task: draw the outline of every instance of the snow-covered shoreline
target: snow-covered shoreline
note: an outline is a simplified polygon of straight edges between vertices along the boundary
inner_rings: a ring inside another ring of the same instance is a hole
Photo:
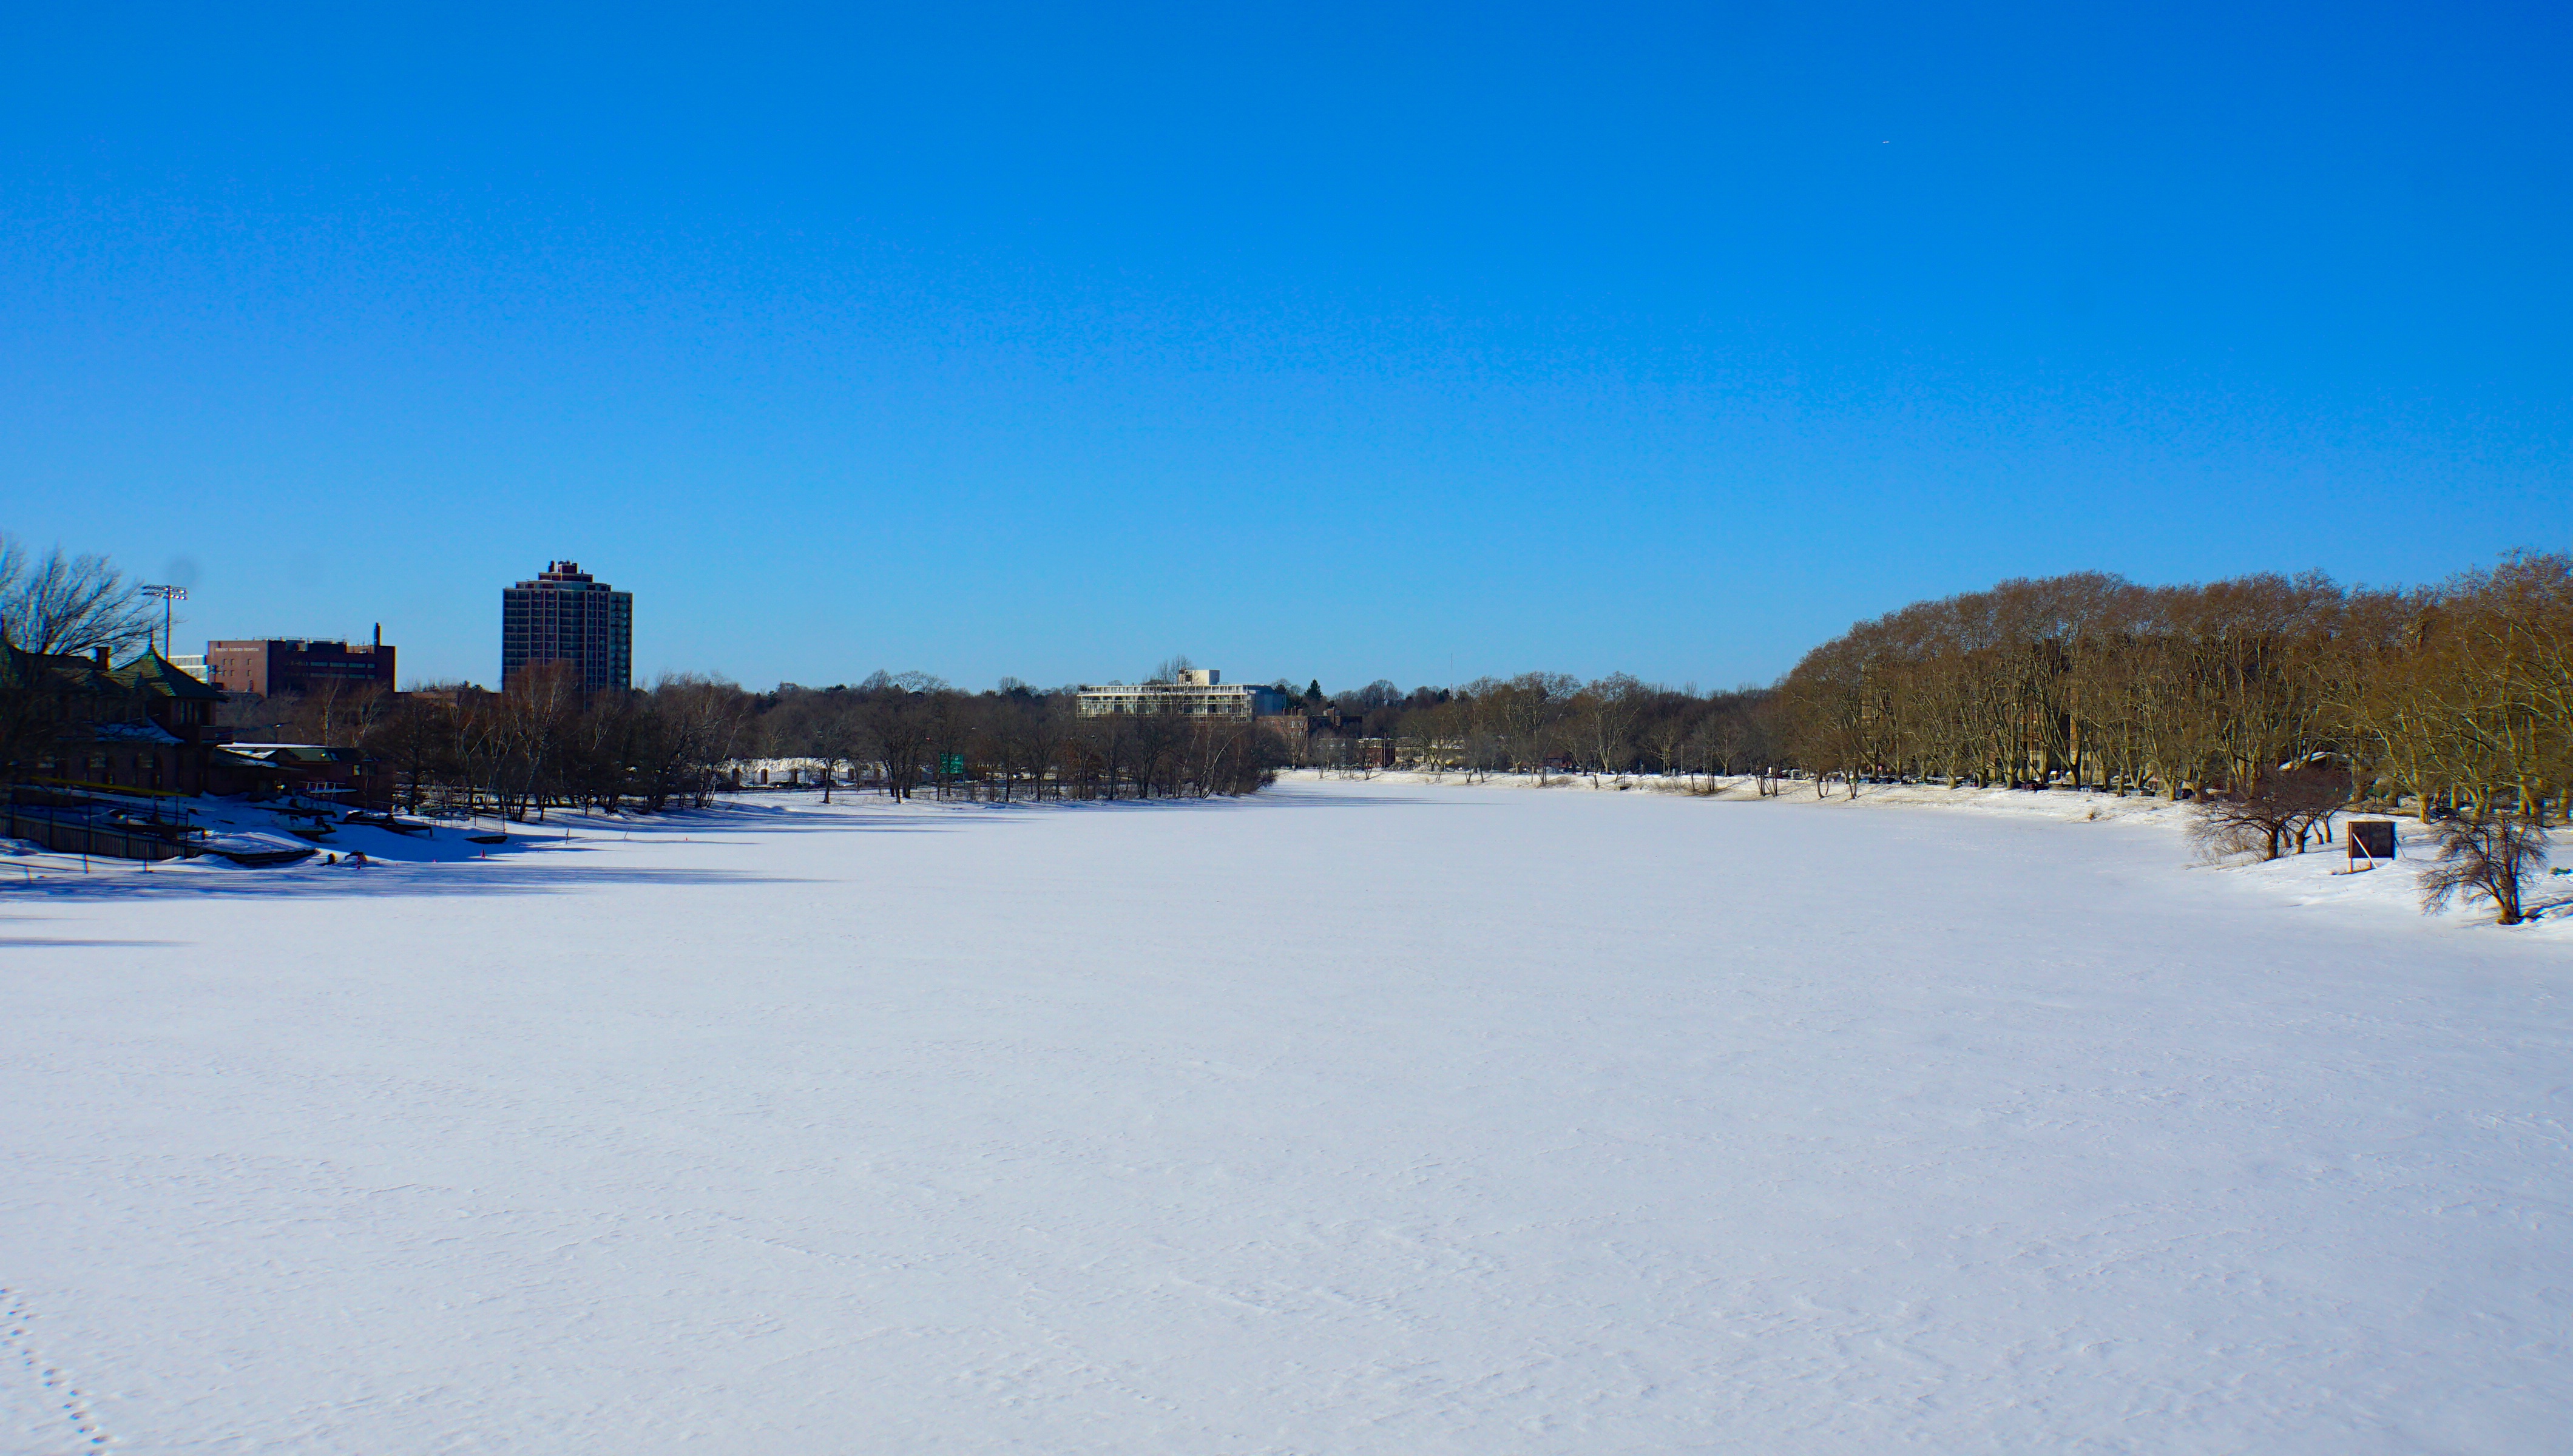
[[[2394,863],[2351,875],[2337,843],[2270,862],[2201,863],[2184,843],[2189,806],[2154,797],[2066,790],[2033,791],[1922,784],[1862,784],[1855,798],[1837,781],[1820,795],[1811,781],[1787,781],[1777,794],[1762,796],[1749,776],[1682,778],[1563,775],[1474,776],[1401,771],[1288,770],[1279,780],[1286,787],[1375,786],[1669,798],[1711,806],[1755,805],[1835,810],[1916,810],[2026,822],[2145,830],[2167,837],[2174,863],[2273,900],[2372,919],[2419,916],[2418,874],[2436,848],[2430,831],[2408,816],[2394,817],[2401,857]],[[360,850],[378,867],[514,858],[588,837],[685,841],[696,828],[719,834],[759,824],[764,816],[819,807],[816,789],[778,784],[728,794],[715,809],[642,816],[556,810],[539,822],[442,823],[427,834],[401,834],[368,826],[342,825],[309,862],[287,869],[244,870],[214,858],[146,864],[50,852],[16,841],[0,841],[0,900],[14,893],[73,893],[135,876],[214,876],[246,889],[245,876],[287,886],[359,873],[326,860]],[[895,806],[874,793],[841,786],[834,800],[876,822],[886,818],[1136,807],[1099,801],[994,803],[925,799]],[[2537,914],[2505,934],[2573,946],[2573,878],[2540,874],[2528,897]],[[192,801],[206,823],[234,839],[295,847],[272,812],[240,801]],[[2462,902],[2427,920],[2460,930],[2489,925],[2489,908]],[[507,844],[497,847],[472,843],[470,835],[506,830]],[[2573,863],[2573,852],[2559,844],[2553,863]],[[1165,808],[1194,801],[1151,801]]]
[[[1337,781],[1554,793],[1623,793],[1682,798],[1711,805],[1753,804],[1831,809],[1922,810],[2014,820],[2144,829],[2168,835],[2174,862],[2268,898],[2378,921],[2391,913],[2458,929],[2482,928],[2535,941],[2573,946],[2573,878],[2540,873],[2529,889],[2528,904],[2544,910],[2521,927],[2492,927],[2490,907],[2480,902],[2456,904],[2436,915],[2421,917],[2417,876],[2437,848],[2429,830],[2410,816],[2364,815],[2395,820],[2399,859],[2356,874],[2341,873],[2349,864],[2337,842],[2267,862],[2202,863],[2185,844],[2189,806],[2156,797],[2059,789],[2040,791],[1919,784],[1860,784],[1855,798],[1836,780],[1820,795],[1812,781],[1786,781],[1776,795],[1761,796],[1748,776],[1679,778],[1649,776],[1525,775],[1466,776],[1391,770],[1360,775],[1333,770],[1296,770],[1282,776],[1282,782],[1321,784]],[[2553,864],[2573,863],[2573,851],[2558,843]]]

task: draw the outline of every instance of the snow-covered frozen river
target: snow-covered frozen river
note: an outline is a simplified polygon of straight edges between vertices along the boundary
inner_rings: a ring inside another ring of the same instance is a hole
[[[2200,870],[2167,830],[1841,806],[1300,781],[1243,803],[1053,808],[743,806],[633,832],[602,826],[484,863],[115,875],[0,901],[0,1452],[2548,1452],[2573,1432],[2573,1005],[2565,943],[2262,895]]]

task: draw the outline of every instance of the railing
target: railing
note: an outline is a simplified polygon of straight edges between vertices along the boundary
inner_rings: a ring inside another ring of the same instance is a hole
[[[28,840],[57,853],[152,861],[178,858],[189,852],[171,839],[83,819],[65,819],[54,809],[12,804],[0,807],[0,824],[5,824],[6,838]]]
[[[187,791],[96,782],[59,777],[31,776],[23,782],[82,793],[99,793],[147,798],[174,799],[192,797]]]

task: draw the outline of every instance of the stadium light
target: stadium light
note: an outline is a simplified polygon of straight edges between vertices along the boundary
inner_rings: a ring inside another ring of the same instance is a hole
[[[160,599],[164,602],[165,614],[163,656],[167,658],[171,645],[171,603],[177,599],[187,599],[188,593],[184,587],[167,584],[146,584],[139,589],[143,595]]]

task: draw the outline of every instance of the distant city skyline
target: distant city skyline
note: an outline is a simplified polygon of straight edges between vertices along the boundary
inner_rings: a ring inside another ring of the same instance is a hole
[[[2318,569],[2346,582],[2419,583],[2572,535],[2573,94],[2557,74],[2572,22],[2555,7],[1800,10],[1720,4],[1612,9],[780,12],[763,19],[457,11],[434,27],[350,11],[136,12],[65,6],[18,16],[19,73],[0,101],[0,527],[181,587],[176,642],[387,628],[408,680],[493,681],[490,592],[567,553],[648,604],[631,674],[718,672],[755,687],[925,669],[965,686],[1137,679],[1178,651],[1252,681],[1430,684],[1538,669],[1715,685],[1772,678],[1859,618],[2006,578],[2098,569],[2155,583]]]

